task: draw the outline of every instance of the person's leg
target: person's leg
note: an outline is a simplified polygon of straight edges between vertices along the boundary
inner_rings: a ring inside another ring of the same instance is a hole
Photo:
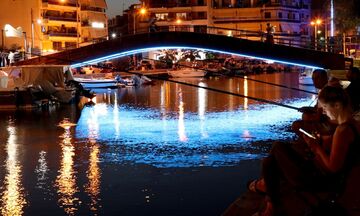
[[[272,147],[271,154],[273,155],[274,161],[276,164],[278,174],[277,175],[281,177],[287,183],[291,186],[295,188],[300,188],[309,187],[311,184],[312,178],[315,167],[311,166],[312,162],[305,157],[297,151],[294,148],[291,144],[287,143],[278,143]]]

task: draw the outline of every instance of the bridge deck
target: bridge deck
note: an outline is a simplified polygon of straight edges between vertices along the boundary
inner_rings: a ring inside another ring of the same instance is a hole
[[[190,47],[202,49],[215,50],[233,54],[274,60],[278,62],[305,65],[329,69],[340,70],[345,68],[346,59],[343,55],[313,50],[307,49],[267,43],[242,39],[220,35],[216,35],[188,32],[157,32],[155,33],[149,33],[126,36],[111,40],[79,48],[27,60],[17,63],[20,65],[56,64],[55,65],[80,63],[120,53],[147,48],[166,47]]]

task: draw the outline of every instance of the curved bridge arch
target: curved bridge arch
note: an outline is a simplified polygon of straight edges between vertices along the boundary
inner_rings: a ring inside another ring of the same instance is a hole
[[[96,63],[102,61],[151,50],[169,48],[182,48],[199,49],[213,51],[235,55],[267,60],[287,64],[316,68],[335,69],[339,70],[345,68],[345,63],[346,59],[343,55],[306,49],[266,43],[231,37],[220,35],[216,35],[188,32],[157,32],[153,33],[139,34],[126,36],[91,45],[46,56],[43,56],[32,59],[19,62],[18,65],[35,65],[39,64],[72,65],[76,67],[91,63]]]

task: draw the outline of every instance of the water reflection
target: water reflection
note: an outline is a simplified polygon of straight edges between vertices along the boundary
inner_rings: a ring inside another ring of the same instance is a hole
[[[184,119],[184,105],[183,98],[182,89],[178,87],[178,85],[177,84],[178,100],[179,105],[178,106],[179,110],[178,117],[179,115],[178,126],[178,130],[179,140],[183,142],[186,142],[188,139],[187,135],[186,135]]]
[[[200,121],[200,131],[201,135],[203,138],[207,138],[208,136],[208,135],[205,129],[205,117],[207,106],[207,97],[206,90],[202,88],[199,88],[198,91],[198,113]],[[200,81],[199,86],[203,87],[207,87],[207,84],[203,82],[201,82]]]
[[[76,132],[76,138],[82,140],[88,140],[90,128],[88,126],[89,120],[93,119],[95,112],[98,120],[94,125],[98,125],[99,131],[96,141],[106,146],[101,155],[101,161],[125,163],[129,162],[149,164],[160,167],[183,167],[204,165],[209,166],[220,166],[233,165],[244,159],[263,157],[269,150],[262,145],[253,145],[249,142],[276,139],[289,139],[293,134],[283,129],[286,124],[300,117],[300,113],[294,110],[237,97],[229,97],[228,95],[202,89],[166,82],[157,85],[146,88],[121,89],[113,91],[111,96],[116,98],[109,101],[108,91],[98,94],[98,104],[92,107],[85,107],[82,112]],[[297,107],[309,105],[311,95],[303,92],[286,90],[271,86],[255,85],[253,81],[246,79],[188,79],[183,81],[202,86],[207,86],[254,97],[262,98]],[[298,83],[298,77],[281,78],[290,74],[273,74],[256,78],[281,84]],[[132,94],[136,91],[136,96]]]
[[[4,190],[1,195],[1,215],[6,216],[14,216],[23,215],[24,212],[23,209],[27,203],[25,196],[24,189],[21,182],[22,178],[21,173],[22,172],[21,168],[22,168],[19,162],[19,151],[17,142],[17,138],[16,129],[13,124],[10,120],[7,130],[9,134],[8,140],[6,146],[7,157],[6,160],[6,173],[4,183],[0,190]]]
[[[101,175],[101,171],[99,167],[99,162],[100,148],[96,140],[98,138],[99,130],[98,117],[96,112],[92,114],[92,115],[88,122],[88,129],[89,133],[88,135],[90,152],[89,161],[89,166],[87,172],[88,183],[85,186],[85,190],[88,194],[91,200],[90,204],[90,210],[96,213],[100,207],[98,203],[100,199],[99,197],[100,193]],[[115,131],[117,132],[116,136],[120,135],[119,134],[118,129],[119,125],[118,120],[118,114],[117,101],[115,98],[114,105],[114,111],[113,113],[115,118],[114,121]]]
[[[244,76],[244,86],[243,84],[244,88],[243,86],[244,90],[244,96],[246,96],[244,99],[244,110],[247,110],[248,108],[248,97],[247,99],[248,93],[248,83],[247,76]]]
[[[46,154],[48,154],[44,151],[41,151],[39,154],[38,164],[35,170],[35,172],[37,176],[37,183],[36,187],[40,189],[47,189],[48,187],[47,181],[48,179],[48,174],[49,170],[46,159]]]
[[[64,210],[68,215],[74,215],[78,209],[79,199],[75,195],[78,191],[76,184],[77,175],[74,169],[74,163],[75,149],[72,142],[71,127],[64,127],[64,132],[61,137],[62,139],[61,145],[62,155],[59,173],[56,179],[56,184],[58,196],[59,196],[58,201],[59,204]]]

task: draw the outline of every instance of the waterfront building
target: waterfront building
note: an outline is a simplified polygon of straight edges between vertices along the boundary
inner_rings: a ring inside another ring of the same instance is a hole
[[[217,33],[232,36],[243,37],[250,39],[258,40],[260,35],[266,32],[266,27],[268,23],[275,27],[276,42],[281,43],[291,43],[295,44],[299,41],[306,43],[310,38],[309,28],[311,9],[311,0],[270,0],[266,1],[260,0],[173,0],[169,1],[159,0],[142,0],[143,5],[147,8],[149,17],[155,17],[157,21],[156,24],[162,28],[169,28],[170,31],[177,29],[183,29],[185,26],[189,31],[200,32],[206,31],[207,27],[212,27],[223,28],[223,30],[217,30]],[[256,34],[241,34],[235,31],[231,31],[231,29],[238,30],[245,30]]]
[[[90,43],[96,42],[107,39],[108,34],[107,27],[107,17],[105,13],[107,6],[105,0],[0,0],[0,7],[5,9],[0,14],[0,25],[4,30],[6,23],[16,28],[21,27],[24,34],[22,38],[6,37],[3,30],[2,38],[3,46],[7,48],[18,47],[25,47],[25,37],[28,51],[40,53],[54,52],[86,45]]]

